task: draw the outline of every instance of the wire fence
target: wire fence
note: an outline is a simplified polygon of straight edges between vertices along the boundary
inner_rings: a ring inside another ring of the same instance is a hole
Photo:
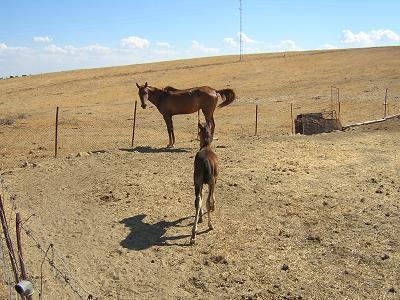
[[[44,158],[53,157],[56,149],[59,157],[74,156],[80,152],[97,151],[131,147],[134,117],[134,102],[130,100],[124,100],[119,103],[108,105],[99,105],[68,107],[60,107],[59,111],[58,126],[57,149],[55,143],[55,119],[56,107],[48,108],[37,113],[25,113],[15,116],[8,116],[0,112],[0,135],[0,169],[22,164],[26,161],[38,161]],[[310,101],[289,103],[278,100],[269,100],[270,104],[260,104],[261,98],[242,105],[240,99],[229,106],[215,111],[216,137],[229,138],[235,138],[241,136],[279,134],[292,134],[293,119],[297,114],[335,110],[343,124],[365,121],[384,117],[384,111],[388,115],[400,113],[400,98],[390,93],[384,103],[384,95],[379,99],[359,98],[355,100],[339,100],[339,93],[335,99],[331,91],[331,96],[316,96]],[[135,123],[135,134],[133,146],[162,147],[168,143],[168,136],[165,123],[162,116],[155,107],[150,105],[145,111],[138,106]],[[197,135],[197,113],[186,115],[177,115],[173,117],[175,135],[178,147],[196,139]],[[200,112],[200,120],[205,120]]]
[[[58,299],[66,297],[80,299],[97,299],[87,286],[74,274],[74,268],[67,263],[65,257],[59,251],[56,245],[45,237],[47,234],[41,234],[30,228],[29,223],[34,222],[39,220],[41,216],[31,215],[21,221],[21,228],[24,233],[23,240],[24,244],[29,246],[28,250],[29,259],[23,259],[23,263],[19,264],[27,266],[27,280],[31,281],[40,299]],[[12,275],[13,271],[11,264],[11,260],[7,254],[10,250],[4,246],[4,242],[5,236],[1,235],[0,244],[0,261],[3,271],[3,282],[9,299],[19,299],[14,287],[16,283]],[[5,182],[4,178],[0,176],[1,199],[4,200],[1,207],[3,211],[1,213],[5,212],[5,207],[9,208],[10,212],[8,219],[8,224],[14,219],[13,214],[17,215],[18,211],[15,199],[16,195],[10,191],[9,187]]]

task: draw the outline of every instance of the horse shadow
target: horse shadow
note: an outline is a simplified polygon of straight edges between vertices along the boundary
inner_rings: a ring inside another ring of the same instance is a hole
[[[187,148],[156,148],[149,146],[138,146],[134,148],[121,148],[118,150],[129,152],[149,153],[185,153],[190,152],[191,149]]]
[[[166,233],[168,228],[173,227],[183,227],[187,228],[188,225],[181,225],[182,221],[186,220],[193,217],[185,217],[172,221],[167,221],[163,220],[153,224],[146,223],[143,221],[146,216],[145,214],[140,214],[135,216],[126,218],[120,221],[119,223],[123,224],[131,230],[131,231],[125,239],[120,242],[120,245],[125,248],[138,251],[147,249],[156,246],[170,246],[174,245],[183,246],[189,246],[188,242],[182,243],[169,242],[189,238],[190,234],[171,236],[164,236]]]

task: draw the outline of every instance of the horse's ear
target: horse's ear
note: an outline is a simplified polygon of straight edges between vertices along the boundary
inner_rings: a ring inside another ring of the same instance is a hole
[[[200,122],[198,122],[198,128],[199,130],[202,129],[202,126]]]
[[[146,88],[148,85],[146,81],[144,87]]]
[[[139,89],[140,87],[137,82],[136,85]]]

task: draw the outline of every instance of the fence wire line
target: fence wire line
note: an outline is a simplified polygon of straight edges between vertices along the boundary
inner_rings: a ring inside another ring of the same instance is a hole
[[[53,259],[48,258],[44,249],[46,249],[49,247],[43,247],[38,238],[33,235],[34,231],[26,226],[24,225],[28,219],[37,215],[32,215],[23,222],[21,217],[21,227],[27,236],[32,240],[31,244],[40,250],[44,256],[43,261],[46,260],[55,272],[58,276],[59,275],[75,294],[79,296],[80,299],[98,299],[89,291],[88,287],[78,280],[72,275],[72,271],[68,268],[64,258],[54,248],[54,244],[49,242],[48,240],[44,238],[46,244],[52,245],[53,255]],[[6,184],[4,178],[0,175],[0,181],[2,189],[2,196],[6,192],[9,196],[2,199],[9,198],[13,213],[17,213],[18,211],[15,201],[16,194],[12,193]],[[59,268],[54,262],[54,256],[56,256],[61,263],[64,269],[64,271]],[[1,240],[2,254],[4,259],[4,253],[2,239]],[[70,282],[75,282],[76,287]],[[9,279],[8,277],[8,282],[12,282]],[[3,267],[6,267],[5,263]],[[11,289],[14,288],[10,286]],[[86,294],[87,296],[82,295]],[[9,271],[9,267],[7,270]]]

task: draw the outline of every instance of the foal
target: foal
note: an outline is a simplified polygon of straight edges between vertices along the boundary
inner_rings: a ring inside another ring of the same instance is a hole
[[[213,139],[210,126],[207,124],[203,127],[199,122],[198,126],[200,139],[200,150],[197,152],[194,163],[194,171],[195,201],[195,205],[196,213],[191,237],[190,244],[195,244],[195,240],[197,231],[197,224],[202,222],[202,191],[204,183],[209,185],[209,194],[206,203],[208,215],[208,225],[210,230],[214,229],[214,228],[211,222],[211,213],[215,208],[215,200],[214,191],[218,174],[218,163],[216,154],[210,149],[210,144]]]

